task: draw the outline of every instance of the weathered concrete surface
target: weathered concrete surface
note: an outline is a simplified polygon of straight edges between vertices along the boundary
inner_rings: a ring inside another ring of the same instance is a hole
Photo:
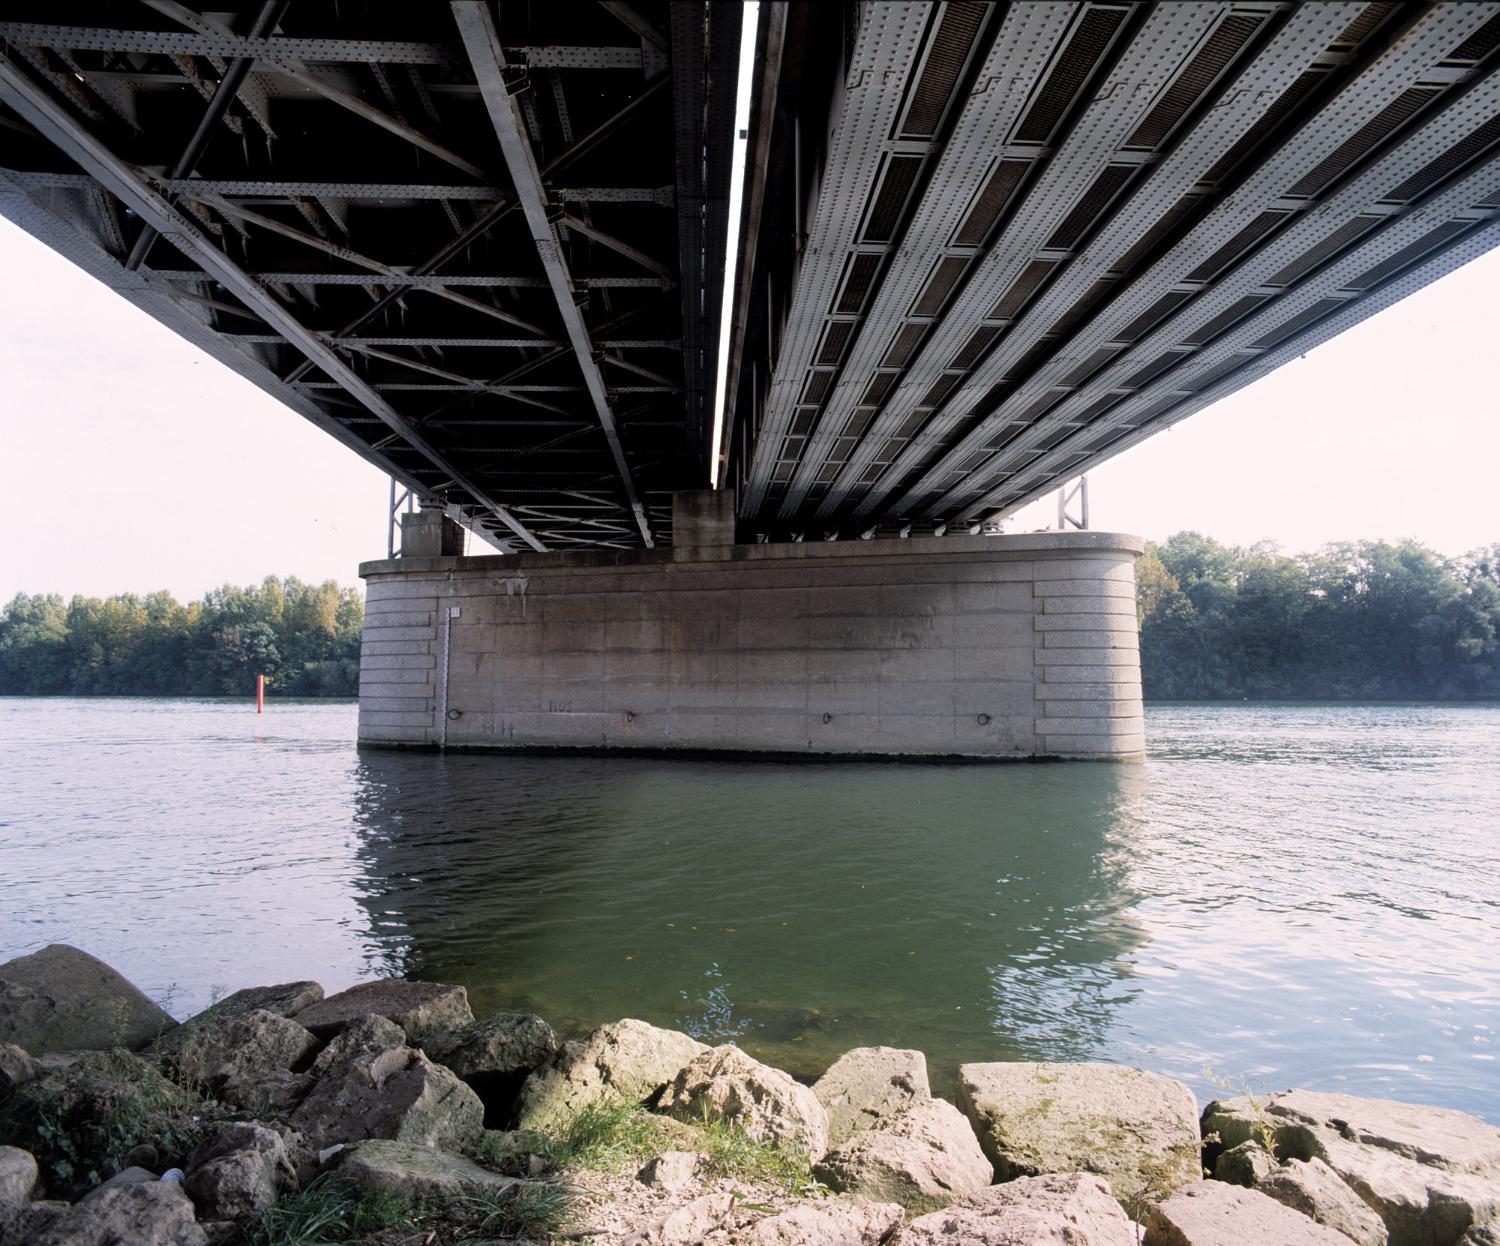
[[[1160,1198],[1200,1178],[1200,1139],[1195,1098],[1185,1085],[1161,1076],[1126,1067],[1093,1063],[1000,1062],[961,1065],[957,1090],[958,1105],[968,1117],[1000,1181],[1049,1173],[1089,1172],[1105,1177],[1122,1205],[1131,1210],[1142,1201]]]
[[[474,558],[410,557],[362,565],[367,587],[361,670],[360,739],[366,743],[464,748],[566,747],[979,757],[1132,757],[1144,750],[1133,569],[1143,543],[1132,537],[1093,532],[767,545],[724,545],[722,524],[704,522],[692,544],[651,551],[587,551]]]

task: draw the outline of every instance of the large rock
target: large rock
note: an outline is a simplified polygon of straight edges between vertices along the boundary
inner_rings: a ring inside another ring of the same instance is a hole
[[[66,945],[52,944],[35,953],[0,964],[0,1043],[15,1043],[33,1055],[56,1051],[122,1047],[134,1050],[144,1046],[177,1024],[168,1014],[111,967],[84,952]]]
[[[483,1133],[483,1106],[475,1092],[446,1068],[434,1064],[414,1048],[400,1047],[364,1054],[323,1079],[294,1112],[290,1122],[316,1149],[375,1137],[459,1151],[478,1142]]]
[[[0,1209],[19,1207],[31,1200],[38,1178],[38,1168],[35,1158],[27,1150],[7,1145],[0,1145]]]
[[[1111,1194],[1109,1185],[1096,1175],[1073,1173],[1023,1178],[976,1192],[946,1208],[914,1220],[901,1235],[901,1246],[1126,1246],[1136,1246],[1135,1228]],[[1246,1242],[1239,1246],[1262,1246]]]
[[[370,1015],[353,1020],[335,1036],[317,1056],[309,1070],[314,1077],[320,1078],[360,1056],[393,1047],[403,1047],[408,1045],[407,1035],[401,1027],[383,1017]]]
[[[862,1130],[827,1154],[814,1168],[814,1175],[835,1191],[873,1202],[893,1202],[918,1215],[937,1210],[992,1183],[993,1170],[965,1117],[947,1101],[926,1098],[878,1120],[875,1128]]]
[[[38,1074],[37,1064],[24,1049],[14,1044],[0,1044],[0,1099],[4,1098],[16,1087],[35,1078]]]
[[[1304,1161],[1293,1159],[1260,1180],[1254,1188],[1267,1196],[1364,1246],[1387,1246],[1388,1232],[1379,1215],[1361,1200],[1347,1184],[1321,1160]]]
[[[1305,1160],[1320,1159],[1380,1215],[1387,1228],[1391,1246],[1444,1246],[1458,1241],[1468,1231],[1500,1222],[1500,1131],[1465,1112],[1331,1093],[1296,1090],[1272,1095],[1257,1104],[1246,1098],[1212,1102],[1204,1112],[1205,1133],[1217,1133],[1223,1146],[1233,1146],[1266,1126],[1273,1132],[1278,1156]]]
[[[220,1092],[226,1085],[251,1086],[278,1072],[290,1070],[305,1060],[318,1045],[315,1036],[297,1022],[267,1010],[259,1009],[215,1018],[193,1029],[186,1042],[178,1046],[172,1058],[180,1080],[209,1092]]]
[[[288,1018],[323,999],[323,989],[317,982],[300,981],[270,986],[245,988],[223,998],[160,1037],[151,1045],[150,1054],[163,1061],[174,1062],[179,1051],[197,1038],[201,1032],[234,1018],[257,1012],[268,1012],[282,1018]]]
[[[655,1098],[692,1059],[709,1049],[684,1034],[656,1027],[638,1020],[628,1019],[598,1027],[584,1041],[565,1043],[552,1060],[531,1074],[523,1085],[517,1105],[517,1122],[520,1128],[547,1129],[569,1119],[590,1104],[609,1099],[641,1104]]]
[[[1262,1180],[1269,1176],[1275,1168],[1275,1160],[1259,1140],[1248,1140],[1218,1154],[1213,1173],[1215,1179],[1248,1188],[1256,1188]]]
[[[1201,1177],[1200,1139],[1195,1098],[1182,1083],[1135,1069],[1101,1063],[975,1063],[960,1067],[957,1099],[995,1168],[997,1181],[1047,1173],[1090,1172],[1107,1178],[1115,1196],[1127,1210],[1137,1210],[1143,1198],[1159,1198]]]
[[[283,1137],[273,1130],[255,1122],[234,1122],[196,1149],[187,1165],[186,1189],[197,1207],[199,1218],[206,1221],[242,1220],[259,1214],[274,1204],[280,1188],[291,1183],[296,1176]]]
[[[196,1221],[193,1204],[178,1182],[157,1182],[99,1188],[58,1216],[30,1240],[31,1246],[207,1246],[208,1238]]]
[[[1143,1241],[1145,1246],[1247,1246],[1251,1243],[1273,1243],[1277,1246],[1349,1246],[1346,1238],[1258,1192],[1219,1181],[1203,1181],[1180,1190],[1152,1209]]]
[[[517,1183],[517,1179],[491,1172],[465,1158],[426,1146],[387,1140],[369,1140],[359,1143],[343,1154],[337,1170],[340,1178],[365,1191],[390,1193],[409,1200],[426,1202],[451,1201],[457,1196],[470,1193],[499,1191]]]
[[[446,1066],[483,1092],[487,1086],[504,1085],[517,1089],[526,1076],[552,1059],[558,1049],[556,1033],[542,1017],[522,1013],[494,1013],[465,1026],[427,1041],[421,1045],[431,1059]]]
[[[827,1203],[819,1205],[800,1206],[757,1222],[742,1239],[746,1246],[876,1246],[887,1239],[902,1222],[902,1207],[891,1203]]]
[[[331,1037],[355,1019],[368,1015],[381,1016],[402,1027],[411,1042],[418,1043],[472,1023],[474,1019],[463,986],[391,979],[359,984],[300,1011],[294,1019],[321,1038]]]
[[[857,1131],[873,1127],[878,1119],[917,1101],[931,1098],[925,1055],[921,1051],[881,1047],[854,1048],[838,1059],[811,1088],[829,1117],[829,1145],[836,1148]]]
[[[754,1060],[737,1047],[726,1045],[704,1051],[682,1068],[659,1100],[658,1110],[688,1123],[709,1119],[721,1119],[737,1127],[755,1141],[800,1151],[816,1159],[827,1150],[828,1131],[827,1114],[810,1089],[793,1080],[789,1074]]]

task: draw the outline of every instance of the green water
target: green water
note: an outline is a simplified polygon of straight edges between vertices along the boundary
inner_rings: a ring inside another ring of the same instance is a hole
[[[98,953],[185,1015],[219,989],[312,976],[332,990],[373,975],[400,973],[465,984],[477,1009],[535,1009],[568,1033],[628,1015],[725,1041],[808,1077],[853,1045],[881,1043],[922,1048],[941,1087],[967,1059],[1122,1060],[1183,1078],[1206,1096],[1205,1066],[1263,1089],[1295,1084],[1459,1106],[1500,1122],[1500,961],[1494,936],[1500,905],[1500,707],[1376,706],[1155,707],[1148,711],[1149,760],[1140,764],[973,765],[707,762],[663,759],[435,755],[356,750],[350,704],[274,705],[264,718],[222,701],[0,700],[0,957],[62,939]]]

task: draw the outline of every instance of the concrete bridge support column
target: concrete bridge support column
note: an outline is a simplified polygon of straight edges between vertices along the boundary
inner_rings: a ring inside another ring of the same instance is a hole
[[[601,550],[485,557],[413,556],[362,565],[367,591],[360,697],[360,740],[368,744],[482,749],[563,748],[982,758],[1131,758],[1144,748],[1134,591],[1134,563],[1143,546],[1137,538],[1094,532],[768,545],[733,545],[733,514],[723,496],[680,498],[672,548],[647,551]]]

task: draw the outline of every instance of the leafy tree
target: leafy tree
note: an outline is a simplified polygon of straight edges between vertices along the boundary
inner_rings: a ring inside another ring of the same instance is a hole
[[[1270,544],[1235,550],[1196,533],[1180,533],[1148,551],[1139,564],[1138,591],[1143,679],[1147,697],[1184,699],[1259,698],[1359,698],[1434,699],[1500,697],[1500,546],[1492,546],[1451,562],[1416,543],[1357,542],[1326,546],[1315,554],[1289,557]]]
[[[271,688],[289,695],[350,696],[356,692],[363,610],[361,594],[330,581],[317,585],[271,577],[255,587],[223,586],[184,608],[167,592],[98,598],[18,595],[0,613],[0,694],[70,694],[245,695],[252,691],[256,674],[264,674]]]

